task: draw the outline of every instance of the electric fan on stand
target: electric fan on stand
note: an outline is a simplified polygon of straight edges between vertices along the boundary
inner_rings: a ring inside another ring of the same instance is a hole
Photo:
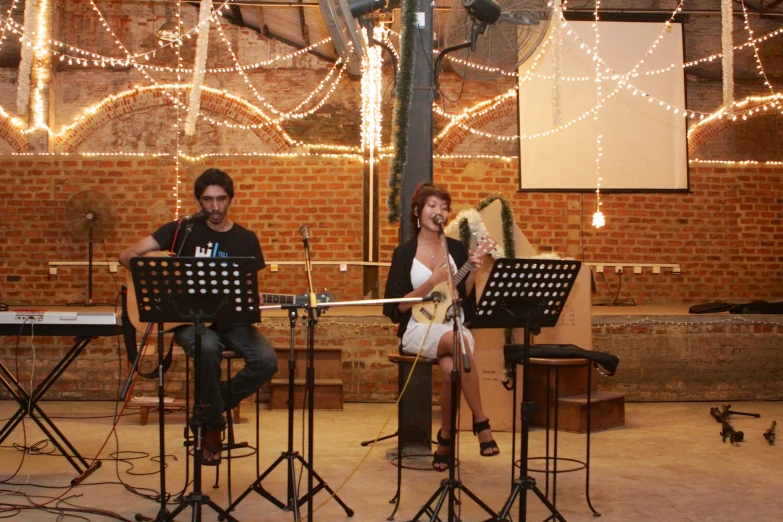
[[[87,302],[78,304],[94,305],[92,293],[93,247],[93,242],[102,242],[112,233],[117,221],[117,210],[110,198],[102,192],[91,190],[85,190],[73,194],[66,203],[65,216],[67,228],[78,241],[88,241],[88,289]]]

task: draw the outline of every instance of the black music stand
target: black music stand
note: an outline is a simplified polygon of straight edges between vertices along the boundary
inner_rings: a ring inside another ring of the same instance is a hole
[[[205,323],[225,321],[254,323],[260,321],[260,317],[256,262],[254,258],[248,257],[216,258],[198,257],[178,257],[170,258],[136,257],[131,260],[131,269],[138,302],[140,321],[152,323],[193,323],[195,328],[194,365],[194,411],[192,424],[195,430],[194,472],[193,491],[182,499],[179,506],[169,515],[165,507],[165,479],[161,477],[161,510],[156,520],[172,520],[189,505],[193,508],[193,521],[201,520],[201,505],[209,506],[223,519],[236,521],[201,491],[201,472],[202,440],[204,428],[204,405],[201,394],[200,378],[201,366],[201,340],[206,328]],[[164,446],[161,424],[160,454],[163,460]]]
[[[511,493],[498,517],[501,522],[507,520],[516,496],[520,495],[518,522],[526,521],[527,490],[533,491],[552,514],[551,518],[564,522],[564,518],[536,485],[535,479],[528,475],[528,449],[530,420],[537,409],[535,402],[528,402],[530,379],[530,334],[539,334],[541,327],[552,327],[556,325],[581,266],[581,261],[570,260],[501,258],[496,260],[478,303],[470,328],[524,328],[523,361],[523,382],[521,404],[521,456],[519,478],[513,481]],[[512,466],[516,452],[512,450]]]

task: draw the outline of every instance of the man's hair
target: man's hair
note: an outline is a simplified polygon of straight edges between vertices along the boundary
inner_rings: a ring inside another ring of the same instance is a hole
[[[419,231],[417,225],[417,221],[428,199],[432,196],[438,197],[447,203],[450,210],[451,206],[451,197],[446,188],[442,185],[431,183],[425,183],[423,182],[418,184],[411,198],[410,221],[411,230],[413,235],[417,235]]]
[[[233,182],[230,176],[225,172],[221,170],[213,168],[205,170],[195,181],[194,186],[194,192],[196,199],[199,199],[209,185],[215,185],[223,188],[231,200],[234,196],[234,191]]]

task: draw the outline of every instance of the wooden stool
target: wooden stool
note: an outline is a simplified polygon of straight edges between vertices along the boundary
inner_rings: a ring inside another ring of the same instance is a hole
[[[552,504],[556,509],[557,487],[557,477],[559,473],[575,472],[584,469],[586,474],[585,485],[585,493],[588,506],[596,517],[601,516],[592,505],[589,491],[590,463],[591,410],[592,382],[592,362],[584,358],[530,358],[531,369],[536,366],[544,368],[546,372],[545,426],[546,434],[545,457],[530,457],[529,460],[543,460],[545,464],[544,469],[527,468],[531,472],[544,473],[546,478],[544,495],[549,499],[550,476],[552,487]],[[558,456],[558,432],[560,377],[560,369],[568,367],[584,368],[587,373],[587,414],[586,453],[585,460]],[[571,462],[573,466],[566,469],[558,469],[558,462]],[[550,437],[550,427],[553,427],[553,437]],[[551,410],[554,416],[553,424],[550,417]],[[513,403],[516,411],[516,396]],[[554,377],[554,387],[552,387],[552,377]],[[550,439],[552,441],[550,457]]]

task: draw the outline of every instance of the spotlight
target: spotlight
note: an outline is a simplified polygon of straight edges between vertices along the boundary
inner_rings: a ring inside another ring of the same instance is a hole
[[[175,22],[171,20],[171,12],[166,8],[166,22],[160,27],[156,33],[157,38],[162,41],[171,42],[180,39],[179,27]]]

